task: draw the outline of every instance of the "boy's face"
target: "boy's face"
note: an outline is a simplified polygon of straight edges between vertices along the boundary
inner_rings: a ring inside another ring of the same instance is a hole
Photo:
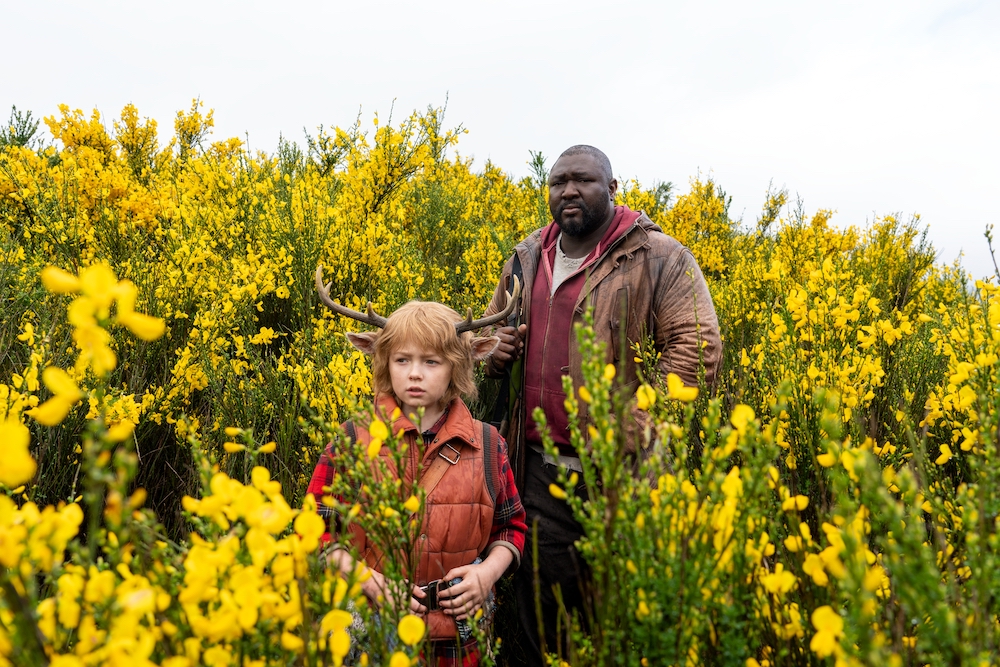
[[[418,408],[423,406],[428,413],[445,407],[442,402],[451,382],[452,365],[436,352],[412,341],[403,344],[390,355],[389,364],[390,376],[393,392],[399,401],[404,415],[416,414]]]

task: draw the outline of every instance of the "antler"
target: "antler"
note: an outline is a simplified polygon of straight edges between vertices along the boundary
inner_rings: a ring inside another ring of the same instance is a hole
[[[461,334],[467,331],[476,330],[503,320],[509,316],[515,306],[520,293],[520,284],[518,278],[514,275],[513,293],[509,295],[507,305],[503,311],[499,313],[479,319],[473,321],[473,310],[469,308],[466,320],[455,324],[457,333]]]
[[[329,308],[335,312],[342,315],[383,329],[388,319],[378,314],[374,311],[371,301],[368,302],[367,310],[367,314],[361,313],[334,302],[330,296],[329,291],[332,283],[323,284],[323,266],[318,265],[315,276],[316,287],[322,302]]]

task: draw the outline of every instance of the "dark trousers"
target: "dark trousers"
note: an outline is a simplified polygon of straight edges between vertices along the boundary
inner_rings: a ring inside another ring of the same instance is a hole
[[[570,614],[577,610],[582,624],[585,620],[582,608],[584,600],[582,586],[587,586],[590,578],[589,570],[573,543],[583,535],[583,527],[574,519],[567,503],[550,495],[549,485],[557,481],[558,467],[544,463],[541,455],[528,448],[526,452],[524,479],[521,496],[527,515],[528,534],[521,565],[515,573],[513,584],[521,633],[519,644],[523,655],[514,647],[508,657],[508,664],[536,667],[544,664],[537,619],[534,583],[533,540],[537,540],[540,605],[546,652],[566,655],[568,630],[565,616],[561,620],[558,633],[559,606],[553,588],[559,586],[563,603]],[[585,487],[581,481],[576,494],[586,497]]]

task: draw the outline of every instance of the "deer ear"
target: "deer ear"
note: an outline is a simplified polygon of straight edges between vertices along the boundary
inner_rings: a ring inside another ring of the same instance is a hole
[[[471,341],[472,351],[472,356],[474,361],[480,361],[492,355],[499,345],[500,341],[499,337],[495,336],[477,337]]]
[[[350,343],[357,349],[367,355],[374,355],[377,340],[381,332],[360,332],[362,333],[347,332],[346,335]]]

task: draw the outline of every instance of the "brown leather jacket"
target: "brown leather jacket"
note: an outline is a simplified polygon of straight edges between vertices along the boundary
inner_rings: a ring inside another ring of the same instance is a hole
[[[638,387],[635,364],[629,345],[650,334],[661,354],[659,367],[663,377],[672,371],[688,385],[696,386],[703,366],[707,385],[712,386],[721,363],[722,351],[718,321],[707,285],[694,257],[688,249],[666,234],[643,213],[587,270],[587,280],[577,300],[573,323],[581,322],[585,309],[592,306],[596,339],[606,341],[606,361],[621,368],[620,358],[624,343],[624,373],[620,378],[631,392]],[[521,264],[523,276],[521,321],[528,325],[527,336],[531,337],[530,302],[534,281],[541,257],[543,228],[533,233],[515,248]],[[506,437],[519,483],[523,457],[523,428],[525,415],[521,414],[512,420]],[[505,306],[514,261],[512,256],[504,266],[500,281],[486,314],[498,312]],[[582,386],[581,359],[574,330],[568,330],[570,359],[568,370],[574,386]],[[628,313],[624,329],[626,341],[620,340],[622,310]],[[635,452],[633,438],[628,447]]]

